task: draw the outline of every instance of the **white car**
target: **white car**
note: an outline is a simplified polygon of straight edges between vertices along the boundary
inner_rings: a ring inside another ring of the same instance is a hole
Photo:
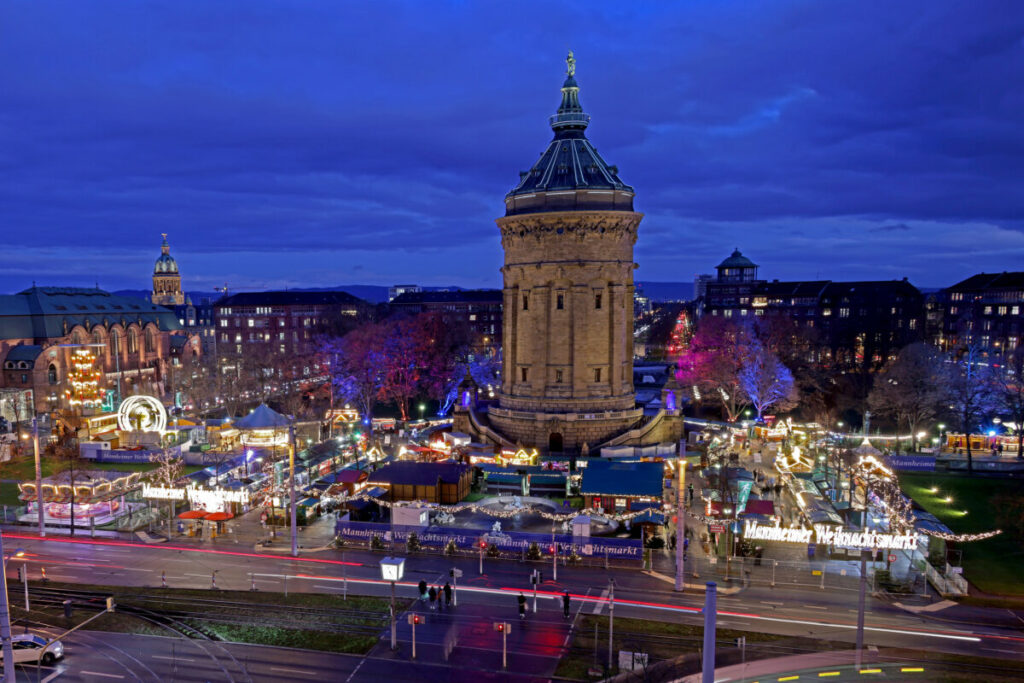
[[[45,665],[49,665],[64,656],[63,644],[58,641],[47,646],[49,640],[36,634],[27,633],[12,636],[13,659],[15,663],[36,663],[40,661],[40,653],[42,652],[41,662]],[[0,662],[4,655],[0,649]]]

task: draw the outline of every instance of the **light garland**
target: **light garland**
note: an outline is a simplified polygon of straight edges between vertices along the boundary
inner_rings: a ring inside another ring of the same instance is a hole
[[[551,513],[536,509],[523,508],[515,510],[498,510],[473,503],[465,503],[454,505],[431,505],[428,509],[432,512],[445,512],[450,513],[468,511],[484,514],[499,519],[510,519],[524,513],[535,514],[553,522],[564,522],[569,521],[581,515],[590,516],[590,510],[576,510],[566,514]],[[363,494],[357,494],[339,499],[339,503],[360,500],[366,502],[373,502],[388,508],[423,507],[414,501],[386,501]],[[624,513],[610,513],[602,512],[593,516],[611,519],[621,522],[631,520],[648,512],[649,509]]]
[[[98,386],[103,373],[94,368],[96,356],[89,348],[76,348],[72,355],[67,380],[71,387],[64,392],[69,405],[90,408],[98,407],[102,402],[104,395]]]

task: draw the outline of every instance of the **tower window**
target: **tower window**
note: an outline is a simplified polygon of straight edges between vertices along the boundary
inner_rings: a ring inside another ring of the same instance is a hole
[[[526,311],[529,310],[528,299],[528,295],[524,294],[522,298],[522,310]]]
[[[595,293],[595,309],[599,309],[598,310],[602,308],[602,295],[601,293],[597,293],[596,295]]]
[[[523,367],[522,369],[521,367],[521,381],[526,382],[527,380],[528,372],[528,368]]]
[[[560,293],[556,297],[556,310],[564,310],[564,295]]]
[[[563,381],[563,371],[560,369],[556,369],[555,374],[555,379],[556,383],[562,383]]]
[[[599,368],[595,368],[594,371],[594,381],[597,382],[601,382],[601,369]]]

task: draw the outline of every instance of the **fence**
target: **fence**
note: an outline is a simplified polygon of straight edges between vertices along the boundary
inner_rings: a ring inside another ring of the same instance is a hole
[[[805,589],[859,591],[860,573],[859,563],[852,562],[845,567],[836,563],[815,563],[737,556],[722,558],[690,556],[684,565],[687,577],[697,576],[702,580],[716,580],[735,583],[742,586],[797,587]],[[886,571],[884,563],[870,562],[866,565],[868,585],[871,590],[910,594],[924,594],[928,591],[925,578],[920,568],[903,564],[893,564]]]

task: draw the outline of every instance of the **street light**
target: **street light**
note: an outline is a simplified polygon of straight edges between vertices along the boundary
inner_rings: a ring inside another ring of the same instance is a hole
[[[423,418],[423,415],[426,407],[424,403],[420,403],[418,407],[420,415],[420,419],[422,422]]]
[[[395,609],[395,588],[396,582],[402,579],[404,575],[404,558],[385,557],[380,560],[381,571],[383,579],[391,583],[391,598],[390,615],[391,637],[391,649],[395,650],[397,646],[397,631]]]

